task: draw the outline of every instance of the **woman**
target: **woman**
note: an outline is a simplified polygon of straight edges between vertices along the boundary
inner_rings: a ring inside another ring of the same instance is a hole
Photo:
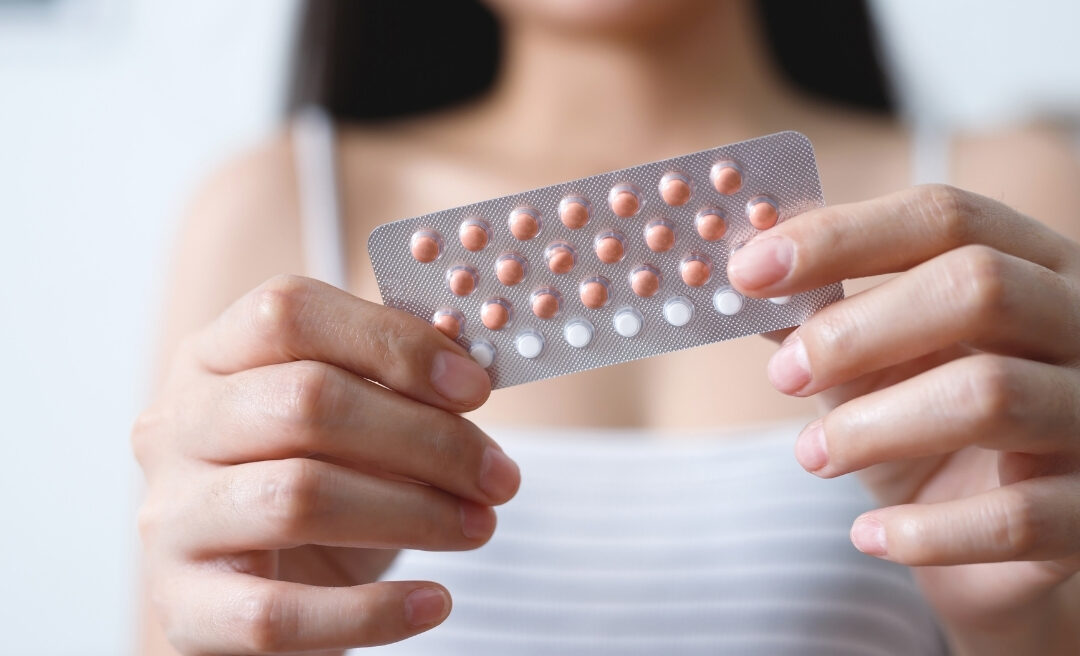
[[[818,104],[792,91],[773,69],[749,2],[556,2],[489,0],[505,35],[501,72],[494,86],[467,105],[369,126],[342,126],[336,135],[306,122],[221,172],[196,202],[181,241],[164,348],[171,361],[155,402],[138,420],[131,439],[149,484],[140,517],[149,594],[146,653],[227,654],[336,650],[401,641],[443,623],[456,593],[459,607],[444,628],[396,645],[422,653],[716,653],[941,653],[936,621],[955,654],[1075,653],[1080,643],[1077,496],[1077,289],[1080,274],[1078,164],[1066,148],[1044,130],[956,142],[951,186],[909,187],[909,137],[891,121]],[[830,206],[788,220],[739,251],[727,274],[738,290],[755,297],[784,295],[855,277],[899,274],[821,312],[788,336],[774,355],[767,340],[743,340],[500,391],[490,399],[486,373],[424,321],[380,307],[363,245],[371,227],[390,220],[782,130],[799,129],[815,142]],[[856,471],[882,508],[872,511],[850,477],[834,485],[789,474],[776,452],[777,438],[797,433],[783,420],[807,415],[807,396],[818,396],[823,416],[798,433],[797,463],[824,479]],[[345,292],[300,276],[320,266]],[[522,484],[497,533],[493,506],[508,502]],[[909,593],[907,571],[884,561],[911,565],[921,598]],[[314,235],[334,234],[340,216],[341,241],[319,247]],[[857,554],[835,541],[850,527]],[[402,552],[472,550],[492,541],[473,555]]]

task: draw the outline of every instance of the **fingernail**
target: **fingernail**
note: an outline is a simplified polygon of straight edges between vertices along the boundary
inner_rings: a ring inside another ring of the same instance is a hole
[[[494,500],[501,502],[511,498],[516,491],[520,480],[520,470],[516,463],[501,451],[491,446],[487,446],[482,457],[480,474],[478,485],[482,491]]]
[[[809,425],[799,436],[796,441],[795,450],[796,459],[807,471],[816,472],[823,468],[828,463],[828,457],[822,421],[818,420]]]
[[[751,241],[733,253],[728,266],[728,278],[743,289],[752,290],[776,283],[786,277],[791,269],[794,258],[794,243],[789,238],[781,236],[773,236]]]
[[[466,538],[473,539],[487,538],[493,530],[493,520],[491,511],[486,506],[463,500],[460,503],[462,532]]]
[[[408,622],[413,626],[421,626],[436,623],[443,619],[448,611],[449,599],[446,593],[439,589],[426,588],[413,591],[405,598],[405,615]]]
[[[851,539],[855,547],[860,551],[867,554],[877,556],[883,556],[887,554],[885,528],[880,521],[872,517],[863,517],[857,519],[851,530]]]
[[[484,369],[470,359],[448,351],[440,351],[433,358],[431,370],[431,384],[439,394],[454,402],[472,404],[480,401],[490,392],[490,379]]]
[[[770,360],[767,366],[767,376],[774,387],[784,393],[793,393],[805,387],[811,381],[807,352],[797,332],[789,336]]]

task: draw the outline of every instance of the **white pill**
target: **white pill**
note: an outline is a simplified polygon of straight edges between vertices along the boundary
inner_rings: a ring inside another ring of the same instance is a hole
[[[582,348],[586,346],[590,343],[593,336],[593,325],[584,319],[577,319],[567,323],[564,327],[563,332],[564,337],[567,343],[576,348]]]
[[[782,305],[786,304],[790,301],[791,297],[791,295],[787,296],[772,297],[767,300],[775,304]]]
[[[531,359],[537,357],[543,349],[544,342],[542,336],[535,332],[529,331],[518,334],[515,339],[515,348],[521,356]]]
[[[693,316],[693,304],[689,299],[679,296],[667,300],[663,308],[663,315],[666,321],[670,324],[677,327],[686,325]]]
[[[624,337],[632,337],[639,333],[643,323],[641,315],[636,309],[629,307],[621,309],[615,313],[613,320],[614,329],[620,335]]]
[[[495,348],[489,343],[485,341],[476,341],[471,344],[469,350],[469,354],[478,364],[484,368],[490,367],[494,360],[495,356]]]
[[[722,287],[715,292],[713,296],[713,305],[718,313],[729,316],[737,314],[742,309],[744,300],[742,296],[731,287]]]

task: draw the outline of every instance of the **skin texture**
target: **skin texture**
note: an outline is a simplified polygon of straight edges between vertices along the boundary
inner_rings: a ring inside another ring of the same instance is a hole
[[[216,172],[192,205],[177,244],[155,399],[133,428],[132,444],[148,481],[141,512],[146,618],[142,654],[226,654],[336,649],[404,638],[436,624],[448,609],[433,582],[373,582],[401,546],[460,550],[484,543],[495,525],[491,508],[512,496],[519,477],[479,427],[488,425],[640,427],[676,436],[682,428],[711,429],[820,413],[823,438],[810,426],[795,451],[801,462],[823,477],[857,470],[885,506],[855,525],[856,544],[898,562],[926,564],[915,573],[959,654],[1075,653],[1077,600],[1075,513],[1063,501],[1075,497],[1075,388],[1073,319],[1080,168],[1064,141],[1048,127],[958,138],[953,142],[951,181],[1004,203],[939,187],[895,193],[909,184],[909,137],[889,121],[817,105],[787,89],[769,67],[744,3],[497,0],[506,29],[504,73],[490,94],[465,107],[373,128],[345,127],[338,140],[351,295],[283,273],[302,273],[293,152],[284,134]],[[794,266],[781,280],[741,292],[772,296],[838,279],[886,274],[846,285],[851,296],[799,329],[805,359],[791,346],[767,366],[777,347],[766,339],[741,340],[501,391],[465,418],[488,396],[483,380],[447,364],[438,353],[465,354],[426,322],[381,309],[364,246],[368,232],[378,223],[782,130],[798,129],[812,138],[831,208],[783,222],[761,236],[791,240]],[[416,606],[440,611],[413,626],[405,600],[416,590],[433,591]],[[432,381],[437,371],[448,389],[468,390],[464,403],[443,396]],[[790,362],[806,362],[810,377],[800,381]],[[871,538],[884,533],[885,548],[874,548]],[[821,411],[807,397],[818,391]]]

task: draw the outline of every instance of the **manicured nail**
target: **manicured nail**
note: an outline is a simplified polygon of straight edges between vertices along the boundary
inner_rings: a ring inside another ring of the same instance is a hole
[[[490,391],[490,379],[486,371],[472,360],[449,351],[440,351],[433,357],[430,377],[432,385],[439,394],[454,402],[472,404],[481,401]]]
[[[851,530],[851,539],[855,547],[860,551],[867,554],[877,556],[883,556],[887,554],[886,537],[885,529],[882,523],[873,517],[863,516],[856,520]]]
[[[460,501],[462,532],[466,538],[472,539],[487,538],[493,530],[493,523],[492,514],[488,507],[465,500]]]
[[[424,588],[413,591],[405,598],[405,615],[408,622],[413,626],[422,626],[436,623],[445,617],[448,611],[449,601],[447,594],[443,590],[432,588]]]
[[[806,427],[796,440],[795,453],[797,461],[809,472],[816,472],[823,468],[828,462],[827,448],[823,428],[823,421],[818,420]]]
[[[478,486],[491,498],[499,502],[507,500],[515,493],[520,481],[520,471],[516,463],[496,447],[487,446],[482,457],[480,475]]]
[[[773,236],[751,241],[733,253],[728,266],[728,278],[742,289],[753,290],[774,284],[787,276],[793,264],[795,250],[793,241],[783,236]]]
[[[803,388],[811,381],[807,352],[797,332],[791,334],[782,344],[780,349],[773,355],[767,366],[767,375],[773,386],[781,392],[791,394]]]

